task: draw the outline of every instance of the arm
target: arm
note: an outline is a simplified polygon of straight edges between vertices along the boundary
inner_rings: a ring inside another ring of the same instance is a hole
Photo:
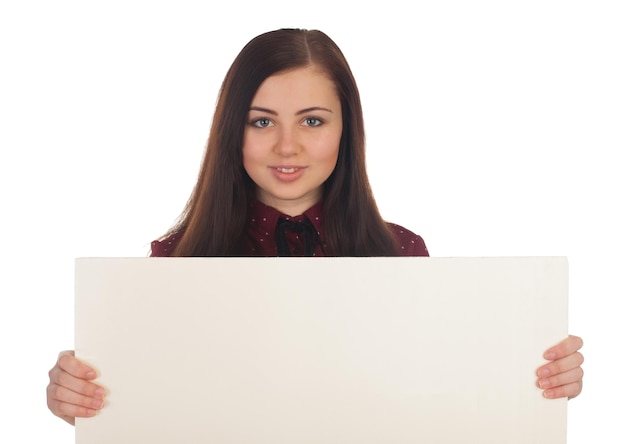
[[[580,394],[582,390],[582,385],[583,371],[581,367],[584,360],[583,356],[579,351],[583,345],[582,339],[576,336],[570,336],[558,344],[548,349],[544,354],[544,358],[550,362],[540,367],[537,371],[537,386],[543,390],[543,396],[550,399],[567,397],[569,399],[574,398]]]
[[[76,359],[73,351],[65,351],[60,353],[56,364],[49,372],[50,383],[47,388],[47,404],[52,413],[74,426],[76,417],[92,417],[104,406],[105,389],[90,381],[97,377],[95,370]]]

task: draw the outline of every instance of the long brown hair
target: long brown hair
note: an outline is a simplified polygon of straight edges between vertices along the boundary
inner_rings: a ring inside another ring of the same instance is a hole
[[[313,65],[320,68],[334,80],[342,106],[343,127],[337,164],[335,169],[324,185],[323,210],[324,239],[327,245],[326,253],[335,256],[393,256],[399,254],[395,238],[381,217],[376,205],[366,173],[364,125],[360,97],[357,86],[346,59],[336,44],[325,33],[315,30],[281,29],[259,35],[249,42],[238,55],[226,75],[221,88],[203,161],[196,186],[178,222],[164,237],[180,232],[181,238],[172,256],[228,256],[245,255],[241,245],[246,228],[246,217],[249,204],[255,197],[255,185],[244,170],[242,149],[245,124],[253,97],[264,80],[272,75],[286,70]]]

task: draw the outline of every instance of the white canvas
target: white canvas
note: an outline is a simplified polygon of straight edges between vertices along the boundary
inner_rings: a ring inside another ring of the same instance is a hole
[[[108,389],[107,406],[94,418],[76,420],[76,444],[118,443],[248,443],[252,444],[389,443],[561,444],[566,442],[566,400],[545,400],[535,385],[535,372],[544,350],[567,336],[567,260],[563,258],[514,258],[83,258],[76,261],[76,355],[100,370],[98,382]]]

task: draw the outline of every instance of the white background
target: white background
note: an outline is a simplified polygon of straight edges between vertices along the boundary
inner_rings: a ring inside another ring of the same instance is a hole
[[[218,9],[207,2],[75,1],[4,1],[0,7],[0,183],[3,262],[0,325],[4,364],[0,372],[0,443],[73,442],[73,428],[50,414],[44,402],[47,374],[59,351],[73,347],[73,259],[80,256],[145,256],[151,240],[165,232],[182,210],[196,177],[221,80],[240,48],[258,33],[282,27],[319,28],[331,36],[345,52],[360,87],[366,119],[369,175],[383,216],[424,236],[432,256],[564,255],[570,260],[570,331],[585,339],[585,388],[580,398],[569,402],[569,443],[626,442],[623,426],[623,327],[620,307],[625,293],[623,255],[626,245],[624,206],[626,133],[626,15],[622,1],[389,1],[382,3],[323,1],[224,2]]]

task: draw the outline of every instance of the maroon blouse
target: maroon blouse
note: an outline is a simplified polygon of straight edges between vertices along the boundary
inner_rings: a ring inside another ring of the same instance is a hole
[[[281,255],[302,256],[306,255],[319,256],[324,256],[326,247],[322,230],[321,217],[321,203],[316,204],[301,215],[293,217],[285,215],[275,209],[257,201],[252,204],[249,214],[248,228],[244,242],[244,248],[249,256],[268,257],[273,257]],[[397,239],[401,249],[401,256],[429,256],[428,251],[422,238],[410,231],[396,224],[387,223]],[[156,240],[151,243],[151,257],[169,257],[180,239],[181,234],[174,234],[160,241]],[[297,226],[307,225],[308,229],[293,229],[291,222],[301,222]],[[311,231],[315,239],[307,231]],[[307,247],[312,251],[306,252]]]

